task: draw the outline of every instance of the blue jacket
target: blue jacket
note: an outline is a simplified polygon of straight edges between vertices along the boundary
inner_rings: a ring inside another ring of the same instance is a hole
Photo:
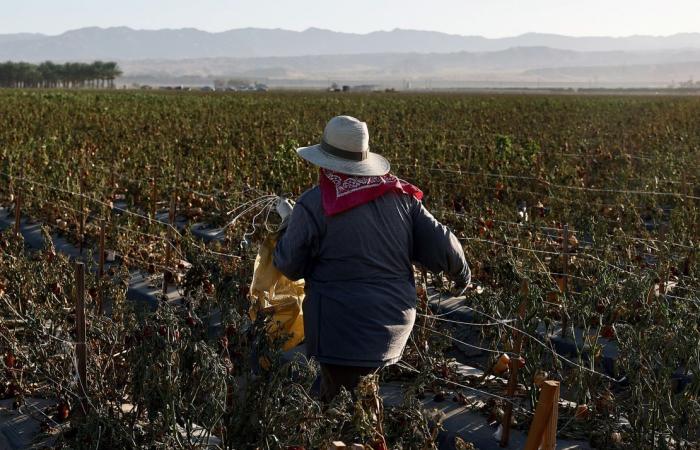
[[[319,186],[303,193],[294,207],[286,229],[278,240],[274,255],[274,264],[284,275],[293,280],[305,278],[306,295],[303,305],[305,339],[307,354],[323,363],[354,366],[378,367],[394,363],[400,359],[415,320],[416,294],[413,264],[418,264],[433,272],[445,272],[452,280],[469,282],[470,272],[461,245],[455,236],[426,210],[420,201],[411,196],[390,192],[370,202],[334,216],[324,215]]]

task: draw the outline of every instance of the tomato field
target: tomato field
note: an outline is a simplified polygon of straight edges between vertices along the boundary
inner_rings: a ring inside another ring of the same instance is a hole
[[[561,382],[558,437],[582,440],[594,448],[699,448],[700,429],[700,101],[695,97],[283,92],[232,94],[0,90],[0,205],[5,213],[0,244],[0,351],[3,355],[2,396],[21,408],[26,398],[51,398],[55,405],[40,411],[43,433],[65,448],[327,448],[331,441],[362,442],[378,448],[437,448],[441,419],[422,407],[421,399],[458,403],[483,415],[484,424],[498,422],[512,409],[514,429],[527,432],[544,378]],[[439,275],[416,271],[419,316],[402,363],[381,370],[374,386],[362,385],[356,401],[346,394],[326,408],[311,393],[319,367],[301,357],[284,358],[278,341],[267,337],[265,314],[252,315],[249,288],[257,246],[279,222],[273,209],[276,194],[294,198],[316,183],[317,171],[295,155],[295,148],[317,142],[329,117],[346,113],[368,122],[371,149],[390,159],[393,172],[424,190],[426,207],[462,240],[474,278],[465,298],[449,298],[450,284]],[[75,259],[85,261],[86,377],[77,377],[76,290]],[[375,410],[376,385],[401,382],[405,395],[400,403]],[[150,304],[129,293],[136,276],[156,294]],[[457,369],[460,364],[476,367],[484,374],[472,377]],[[508,393],[504,384],[516,366],[514,391]],[[486,401],[470,401],[475,391]]]

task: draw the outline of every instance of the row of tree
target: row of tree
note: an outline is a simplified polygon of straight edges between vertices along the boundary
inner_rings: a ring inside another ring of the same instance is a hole
[[[96,61],[92,63],[79,63],[69,62],[62,64],[58,64],[48,61],[38,64],[34,64],[23,62],[8,62],[0,63],[0,87],[23,88],[64,88],[87,87],[95,88],[114,87],[114,79],[122,74],[116,62],[110,62]]]

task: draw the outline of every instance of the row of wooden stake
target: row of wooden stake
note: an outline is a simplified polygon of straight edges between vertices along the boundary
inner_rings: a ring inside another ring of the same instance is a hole
[[[166,242],[166,253],[165,266],[168,267],[171,261],[172,253],[171,248],[174,241],[173,230],[175,225],[175,221],[177,206],[176,192],[172,191],[171,196],[168,214],[169,222],[168,236]],[[14,233],[19,236],[21,229],[22,189],[15,189],[16,192],[14,202]],[[98,276],[100,281],[104,275],[105,255],[105,223],[110,219],[106,219],[100,228],[99,243],[99,257]],[[83,254],[85,220],[86,220],[84,209],[84,198],[81,194],[80,198],[79,243],[79,254]],[[173,278],[173,271],[165,269],[163,275],[162,293],[166,295],[169,284]],[[151,218],[155,220],[156,208],[156,204],[153,200],[151,211]],[[156,186],[153,182],[153,196],[156,195]],[[100,303],[100,312],[102,312],[102,306]]]

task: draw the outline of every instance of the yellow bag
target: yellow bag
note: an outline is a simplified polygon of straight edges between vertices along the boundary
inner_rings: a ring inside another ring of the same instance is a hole
[[[277,233],[271,233],[266,238],[260,248],[254,264],[254,272],[250,290],[251,296],[257,300],[257,310],[267,314],[271,314],[271,321],[267,331],[271,339],[284,335],[289,335],[283,346],[283,350],[288,350],[300,344],[304,338],[302,307],[304,296],[304,280],[291,281],[275,268],[273,264],[273,255],[277,239]],[[252,318],[256,316],[256,311],[251,311]]]

